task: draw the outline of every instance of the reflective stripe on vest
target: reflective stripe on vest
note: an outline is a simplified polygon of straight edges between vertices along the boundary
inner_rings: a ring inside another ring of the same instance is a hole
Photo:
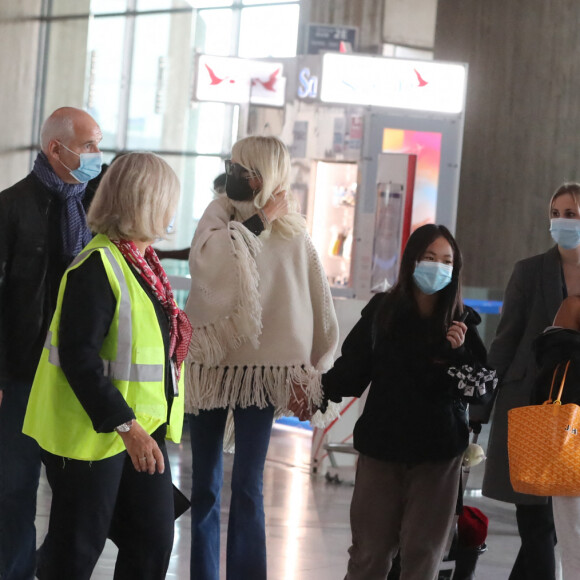
[[[117,357],[122,360],[111,361],[103,359],[104,375],[112,380],[135,382],[162,382],[164,378],[164,365],[152,364],[132,364],[130,359],[132,350],[132,316],[129,290],[121,267],[109,248],[102,247],[112,267],[120,287],[120,296],[119,319],[117,339]],[[49,351],[48,357],[50,364],[60,368],[60,359],[57,346],[52,345],[52,331],[48,330],[44,347]],[[91,250],[79,253],[71,264],[70,268],[85,258]],[[129,356],[129,360],[124,359]]]

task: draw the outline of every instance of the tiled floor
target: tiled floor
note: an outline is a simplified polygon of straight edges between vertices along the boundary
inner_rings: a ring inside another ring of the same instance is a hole
[[[353,487],[347,484],[327,483],[323,477],[314,478],[309,474],[310,432],[302,430],[276,426],[273,432],[264,478],[265,507],[267,523],[268,567],[270,580],[341,580],[344,576],[350,539],[348,512]],[[476,580],[507,580],[514,559],[519,545],[512,506],[483,498],[478,494],[483,470],[482,466],[473,468],[470,478],[466,503],[481,508],[490,520],[487,552],[479,558],[476,574]],[[168,578],[189,580],[189,561],[190,519],[187,513],[177,521],[175,544]],[[172,470],[176,484],[186,492],[191,486],[189,441],[185,438],[181,445],[171,447]],[[50,490],[44,478],[41,482],[37,522],[39,539],[43,538],[47,526],[50,498]],[[108,543],[92,578],[102,580],[111,579],[115,555],[115,547]],[[229,491],[227,483],[224,487],[222,515],[222,554],[225,541]],[[231,456],[226,457],[226,479],[231,471]]]

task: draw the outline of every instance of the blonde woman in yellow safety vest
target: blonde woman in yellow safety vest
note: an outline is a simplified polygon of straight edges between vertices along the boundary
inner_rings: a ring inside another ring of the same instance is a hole
[[[179,198],[179,181],[165,161],[150,153],[130,153],[116,160],[102,179],[88,215],[89,226],[97,234],[72,263],[62,279],[56,308],[31,392],[23,430],[40,444],[53,497],[48,532],[40,556],[37,575],[44,580],[89,579],[109,534],[119,548],[114,578],[137,578],[141,580],[165,578],[173,543],[174,523],[173,490],[165,442],[166,437],[178,442],[181,435],[183,415],[182,363],[191,337],[191,327],[184,313],[177,308],[167,277],[150,244],[169,233]]]

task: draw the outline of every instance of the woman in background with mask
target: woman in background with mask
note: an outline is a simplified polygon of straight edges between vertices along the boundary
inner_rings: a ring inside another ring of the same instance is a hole
[[[235,450],[227,542],[227,580],[264,580],[267,574],[262,479],[273,419],[279,414],[289,414],[288,405],[295,383],[302,385],[311,404],[318,405],[322,402],[321,374],[331,366],[338,338],[338,330],[328,283],[295,201],[289,192],[290,158],[286,147],[278,138],[254,136],[238,141],[232,149],[232,158],[226,161],[226,195],[216,199],[208,206],[197,227],[189,258],[192,285],[185,310],[195,328],[186,365],[186,406],[191,435],[193,468],[191,578],[197,580],[219,580],[220,546],[220,496],[223,478],[222,449],[231,437],[231,427],[235,426]]]
[[[338,403],[344,396],[360,397],[370,385],[364,409],[354,428],[354,447],[360,453],[350,514],[353,535],[346,580],[364,580],[386,578],[397,551],[401,556],[401,580],[432,580],[436,578],[457,504],[463,453],[468,445],[468,424],[466,408],[469,392],[456,378],[457,369],[467,365],[480,367],[485,364],[486,352],[475,327],[480,321],[479,315],[462,304],[460,276],[462,261],[458,246],[449,231],[443,226],[428,224],[417,229],[408,240],[402,258],[398,281],[389,291],[375,295],[363,310],[361,318],[344,341],[341,356],[322,378],[325,398]]]
[[[550,202],[550,232],[557,245],[544,253],[518,262],[506,287],[502,312],[496,335],[489,352],[489,362],[497,371],[500,382],[490,434],[482,489],[485,496],[516,505],[516,516],[521,542],[521,547],[510,576],[509,580],[554,580],[556,575],[554,549],[556,536],[550,498],[516,493],[510,484],[507,446],[507,416],[510,409],[531,404],[532,389],[537,375],[537,367],[532,347],[533,340],[552,322],[564,298],[580,294],[580,183],[564,183],[554,193]],[[472,419],[488,422],[489,409],[480,417],[472,413]]]

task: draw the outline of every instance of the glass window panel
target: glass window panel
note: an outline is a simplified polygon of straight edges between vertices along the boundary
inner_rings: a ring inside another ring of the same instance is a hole
[[[194,151],[205,154],[220,153],[225,149],[229,150],[231,144],[228,139],[224,146],[224,136],[231,131],[232,117],[231,111],[233,106],[224,103],[202,102],[198,102],[193,105],[191,116],[190,134],[192,138],[191,146]]]
[[[92,14],[101,14],[114,13],[125,12],[127,9],[127,0],[91,0],[90,6]]]
[[[213,182],[218,175],[224,171],[224,163],[221,158],[212,156],[190,157],[169,155],[163,157],[176,173],[180,181],[181,187],[180,202],[176,216],[174,233],[166,240],[158,242],[155,246],[164,249],[182,249],[190,246],[198,222],[209,203],[214,199]]]
[[[215,197],[213,190],[213,181],[218,175],[224,172],[224,163],[222,159],[218,157],[201,156],[194,159],[193,190],[193,196],[192,213],[193,223],[196,225],[205,210],[209,204]]]
[[[166,97],[167,81],[170,64],[168,52],[169,47],[170,15],[166,14],[157,14],[137,17],[136,22],[128,118],[127,145],[128,149],[162,149],[164,97]]]
[[[191,3],[186,0],[138,0],[137,5],[137,10],[139,11],[160,10],[176,8],[191,8]]]
[[[270,4],[283,3],[288,2],[288,0],[242,0],[243,5],[249,5],[264,4],[268,3]]]
[[[55,16],[89,14],[90,10],[91,0],[53,0],[53,2],[49,3],[50,9],[50,15]]]
[[[195,45],[197,50],[202,53],[223,56],[229,56],[233,54],[232,49],[232,10],[202,10],[198,14]]]
[[[230,0],[188,0],[191,5],[196,8],[210,8],[226,6],[231,6],[233,2]]]
[[[87,58],[88,58],[85,98],[85,102],[88,112],[96,119],[100,126],[103,134],[102,147],[107,148],[116,148],[118,141],[120,94],[122,79],[122,58],[126,19],[122,17],[90,19]]]
[[[163,15],[141,16],[137,18],[129,116],[128,147],[132,149],[183,150],[205,153],[222,154],[225,127],[231,121],[230,105],[211,103],[190,103],[193,80],[193,50],[184,48],[192,45],[192,15]],[[153,35],[158,40],[154,43],[150,42]],[[232,145],[228,139],[226,147]]]
[[[294,5],[272,6],[249,8],[242,9],[240,35],[239,56],[247,58],[258,58],[273,57],[278,58],[295,56],[296,52],[299,18],[299,4]]]
[[[231,133],[231,124],[233,119],[232,106],[219,103],[190,103],[193,78],[192,50],[183,48],[192,46],[192,18],[189,14],[139,16],[136,20],[134,55],[132,75],[127,145],[129,149],[169,150],[185,150],[219,155],[226,148],[231,146],[231,139],[227,138],[224,146],[224,135]]]
[[[85,82],[88,70],[87,53],[87,41],[89,22],[85,17],[78,19],[66,19],[50,23],[51,31],[49,37],[49,44],[47,53],[46,82],[44,89],[44,109],[41,116],[43,120],[57,108],[66,105],[84,106],[85,100],[86,86]]]

